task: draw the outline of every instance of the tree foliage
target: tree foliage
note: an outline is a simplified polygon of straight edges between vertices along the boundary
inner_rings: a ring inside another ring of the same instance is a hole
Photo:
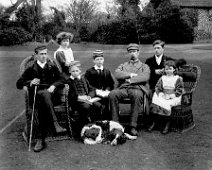
[[[67,18],[68,20],[71,24],[75,31],[78,36],[79,34],[79,39],[86,40],[87,40],[89,36],[88,33],[89,32],[87,28],[93,19],[94,18],[97,5],[97,2],[93,0],[73,0],[69,5],[66,12]],[[75,38],[77,37],[76,35]]]
[[[35,27],[36,22],[34,8],[35,7],[31,6],[24,4],[26,5],[24,5],[16,11],[16,21],[20,27],[21,27],[27,31],[32,33],[33,34],[35,32],[36,26]]]
[[[44,36],[47,41],[48,41],[53,38],[55,39],[57,34],[61,31],[65,31],[67,29],[66,22],[65,23],[66,18],[65,13],[63,11],[59,11],[59,10],[53,7],[51,8],[53,12],[53,13],[52,17],[48,19],[49,20],[45,22],[42,29],[43,33]]]
[[[169,0],[162,0],[158,1],[152,0],[148,6],[146,7],[142,13],[139,18],[139,25],[140,25],[139,29],[140,37],[143,42],[148,43],[153,40],[158,38],[162,39],[167,42],[172,43],[185,43],[192,42],[193,40],[193,27],[192,23],[190,19],[177,5],[173,5]]]
[[[46,20],[38,15],[36,7],[27,3],[22,6],[16,12],[16,16],[15,20],[11,20],[10,16],[5,14],[6,9],[0,8],[0,35],[4,40],[3,42],[7,44],[12,44],[22,43],[31,39],[39,41],[54,39],[60,31],[68,31],[74,33],[74,42],[87,41],[91,41],[114,44],[126,44],[131,42],[140,43],[152,43],[154,40],[159,38],[169,43],[185,43],[193,41],[194,33],[194,27],[197,26],[197,15],[194,11],[181,9],[169,0],[151,0],[149,4],[141,11],[139,7],[141,0],[113,0],[120,6],[114,7],[107,7],[105,12],[97,12],[97,5],[96,0],[72,0],[66,10],[64,11],[52,7],[51,9],[53,13],[50,18]],[[19,32],[22,37],[19,37],[20,41],[16,40]],[[7,43],[5,38],[10,39]],[[10,37],[9,33],[15,35]],[[25,36],[21,33],[25,33]]]
[[[10,27],[10,28],[2,30],[0,30],[0,40],[1,38],[0,45],[12,46],[11,45],[21,44],[25,42],[32,41],[32,35],[28,32],[23,29],[24,28],[18,27]]]

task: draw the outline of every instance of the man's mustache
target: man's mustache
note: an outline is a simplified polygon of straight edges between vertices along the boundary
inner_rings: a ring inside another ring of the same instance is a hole
[[[133,54],[131,57],[131,59],[135,59],[136,58]]]

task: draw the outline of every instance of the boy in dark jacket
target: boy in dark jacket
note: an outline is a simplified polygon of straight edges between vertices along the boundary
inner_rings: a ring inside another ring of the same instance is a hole
[[[80,128],[90,121],[94,121],[100,119],[101,117],[101,111],[102,107],[100,103],[98,101],[91,103],[89,101],[96,96],[95,88],[92,87],[86,79],[82,76],[81,75],[80,63],[75,61],[76,62],[73,62],[69,69],[69,71],[71,75],[68,77],[66,77],[66,82],[69,86],[69,104],[71,107],[73,111],[79,111]]]
[[[106,119],[110,119],[109,112],[108,95],[110,92],[110,91],[114,89],[114,85],[115,83],[111,73],[110,70],[104,67],[104,55],[103,51],[99,50],[97,50],[93,52],[93,58],[94,66],[87,70],[85,74],[85,78],[88,80],[89,84],[95,88],[96,88],[96,95],[97,95],[102,98],[100,102],[104,105],[105,108],[104,111],[104,118]]]

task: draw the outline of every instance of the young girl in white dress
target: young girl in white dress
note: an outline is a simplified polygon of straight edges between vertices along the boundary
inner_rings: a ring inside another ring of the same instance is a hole
[[[58,62],[61,68],[63,73],[68,74],[69,74],[69,66],[74,59],[73,52],[70,46],[70,44],[73,39],[73,34],[66,32],[61,32],[56,36],[56,40],[59,45],[59,48],[55,51],[54,56],[54,57]]]
[[[166,119],[166,123],[165,127],[162,131],[161,133],[163,134],[167,134],[169,129],[170,121],[171,110],[173,106],[176,106],[181,104],[181,100],[183,91],[183,81],[181,76],[175,74],[176,70],[176,66],[174,61],[170,60],[167,60],[165,64],[165,69],[164,71],[165,73],[158,81],[155,88],[155,93],[153,94],[152,103],[150,107],[152,113],[158,115],[163,116],[164,119]],[[152,130],[155,124],[155,123],[154,119],[152,126],[148,129]]]

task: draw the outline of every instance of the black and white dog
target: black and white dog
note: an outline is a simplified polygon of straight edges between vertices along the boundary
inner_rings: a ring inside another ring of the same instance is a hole
[[[91,145],[101,143],[106,144],[110,144],[114,146],[116,145],[125,143],[127,139],[134,140],[138,137],[134,136],[132,136],[124,132],[124,128],[120,123],[113,121],[104,120],[102,121],[97,121],[93,123],[88,124],[83,127],[81,131],[81,137],[84,143],[85,144],[89,144]]]

